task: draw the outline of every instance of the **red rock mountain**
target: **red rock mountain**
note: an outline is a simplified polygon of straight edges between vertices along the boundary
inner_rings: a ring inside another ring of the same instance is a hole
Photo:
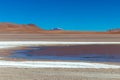
[[[36,33],[41,31],[43,29],[38,28],[37,26],[33,24],[29,24],[25,25],[23,24],[21,25],[8,23],[0,23],[0,32],[3,33],[10,33],[8,32],[15,33]]]
[[[94,32],[84,31],[71,31],[57,30],[44,30],[40,28],[39,29],[36,25],[32,24],[19,24],[5,23],[0,23],[0,33],[35,33],[50,34],[120,34],[120,28],[119,30],[117,29],[118,30],[114,29],[116,30],[111,30],[104,32],[98,32],[92,31]]]

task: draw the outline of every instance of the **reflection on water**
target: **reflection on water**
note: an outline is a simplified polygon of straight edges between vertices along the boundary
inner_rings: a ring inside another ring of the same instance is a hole
[[[17,50],[12,53],[13,54],[8,57],[13,58],[19,58],[33,60],[75,60],[90,61],[100,61],[107,62],[105,61],[110,62],[120,62],[120,58],[112,55],[81,55],[77,56],[79,55],[75,56],[63,56],[49,55],[41,55],[37,56],[39,55],[29,54],[29,52],[30,52],[38,50],[43,50],[44,48],[45,47],[40,48],[42,47],[35,47],[31,46],[33,47],[29,47],[29,49],[23,50]]]

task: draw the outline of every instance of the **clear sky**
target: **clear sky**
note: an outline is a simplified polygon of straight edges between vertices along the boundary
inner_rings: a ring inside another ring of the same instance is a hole
[[[89,31],[104,31],[110,28],[120,28],[120,0],[0,0],[0,22],[10,22],[20,24],[25,24],[32,23],[37,25],[41,27],[41,28],[48,29],[55,27],[60,27],[66,30],[70,30]]]

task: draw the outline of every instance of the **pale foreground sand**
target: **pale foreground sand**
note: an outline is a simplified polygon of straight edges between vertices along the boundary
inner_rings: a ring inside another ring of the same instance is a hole
[[[25,67],[24,68],[25,64],[19,65],[21,64],[16,63],[17,61],[13,63],[12,61],[12,63],[8,61],[8,63],[5,61],[3,61],[0,66],[0,80],[120,80],[120,68],[93,68],[94,66],[98,66],[98,67],[102,65],[98,64],[100,65],[94,64],[95,65],[91,68],[86,68],[87,65],[89,67],[90,65],[86,63],[84,63],[84,66],[82,62],[81,64],[81,68],[77,68],[57,67],[56,68],[52,67],[48,64],[50,66],[45,68],[43,67],[38,68],[40,67],[35,68],[37,67],[32,67],[32,64],[31,66],[28,60],[27,62],[27,66],[29,67]],[[34,63],[33,65],[35,66],[39,66],[42,65],[40,66],[44,65],[40,63],[37,65]],[[54,63],[55,66],[60,65]],[[44,61],[44,63],[49,63],[45,61]],[[73,62],[73,64],[75,63],[77,62]],[[64,64],[64,66],[68,66],[66,65]],[[23,60],[22,62],[24,62]],[[61,63],[60,61],[59,63]],[[10,66],[11,64],[11,68]],[[104,64],[103,66],[105,66]],[[3,66],[4,65],[6,66]]]
[[[0,80],[120,80],[120,69],[71,69],[55,68],[38,68],[34,69],[30,68],[31,69],[27,68],[20,68],[22,69],[18,68],[0,68]]]

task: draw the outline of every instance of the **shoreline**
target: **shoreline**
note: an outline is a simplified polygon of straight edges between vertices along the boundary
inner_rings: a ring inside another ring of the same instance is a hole
[[[0,41],[0,49],[5,49],[9,48],[7,49],[13,48],[22,47],[35,46],[68,46],[81,45],[120,45],[120,42],[70,42],[56,41]]]
[[[0,60],[0,68],[3,68],[1,67],[6,68],[68,68],[73,69],[71,68],[76,69],[78,68],[79,69],[120,69],[120,65],[110,64],[101,63],[89,62],[73,62],[75,63],[71,62],[57,61],[10,61]]]

